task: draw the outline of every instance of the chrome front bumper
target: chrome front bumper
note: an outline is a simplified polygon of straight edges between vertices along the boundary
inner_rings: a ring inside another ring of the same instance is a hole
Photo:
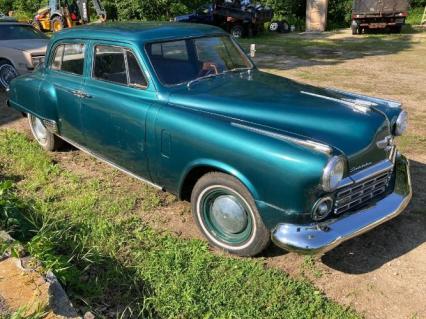
[[[396,173],[394,191],[384,198],[375,202],[369,206],[336,219],[332,219],[324,222],[308,225],[280,224],[276,226],[272,233],[272,240],[277,246],[286,250],[306,254],[322,254],[334,248],[343,242],[368,231],[373,228],[399,215],[407,206],[412,196],[411,182],[409,168],[409,163],[405,157],[401,156],[396,159],[395,168]]]

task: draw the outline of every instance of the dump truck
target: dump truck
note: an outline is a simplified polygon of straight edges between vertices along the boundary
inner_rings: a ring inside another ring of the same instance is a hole
[[[376,29],[385,29],[398,34],[405,23],[405,20],[408,15],[409,4],[407,0],[354,0],[353,5],[351,30],[352,28],[352,34],[360,34],[367,30]]]

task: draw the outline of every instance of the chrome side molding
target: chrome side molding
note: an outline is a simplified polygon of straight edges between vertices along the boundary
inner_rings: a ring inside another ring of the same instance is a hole
[[[273,138],[275,139],[293,143],[302,146],[327,154],[331,154],[332,150],[330,146],[315,141],[302,139],[288,136],[280,133],[277,133],[254,127],[234,122],[232,122],[231,125],[242,129]]]
[[[101,161],[111,166],[124,173],[145,183],[155,188],[161,190],[165,190],[160,186],[137,175],[123,168],[108,160],[101,156],[74,142],[70,140],[59,135],[57,136],[59,137],[71,145],[87,154],[92,156]]]

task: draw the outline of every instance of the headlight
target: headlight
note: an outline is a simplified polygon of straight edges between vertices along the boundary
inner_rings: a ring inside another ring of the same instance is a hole
[[[329,192],[334,191],[339,183],[342,179],[344,174],[345,168],[345,162],[343,158],[338,156],[333,156],[329,161],[327,165],[324,170],[322,180],[322,187],[325,191]]]
[[[40,64],[44,62],[44,56],[32,56],[32,63],[34,68],[35,68]]]
[[[403,135],[407,128],[408,124],[408,114],[406,111],[402,111],[399,115],[396,122],[395,127],[394,134],[397,136]]]

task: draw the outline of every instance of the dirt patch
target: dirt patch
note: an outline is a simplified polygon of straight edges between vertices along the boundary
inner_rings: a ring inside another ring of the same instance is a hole
[[[322,39],[327,37],[335,41],[332,50],[308,46],[304,50],[311,50],[310,55],[318,55],[314,59],[286,54],[285,48],[274,50],[280,54],[260,53],[257,58],[258,66],[270,72],[316,85],[335,87],[371,95],[390,98],[402,101],[409,112],[411,124],[407,136],[398,141],[402,150],[410,159],[412,171],[414,196],[409,208],[399,217],[362,236],[345,243],[319,259],[311,259],[271,247],[263,256],[269,266],[284,270],[293,276],[306,276],[331,298],[343,304],[350,305],[369,318],[426,318],[426,222],[426,129],[426,58],[426,33],[403,35],[395,43],[399,48],[379,47],[371,48],[360,54],[362,47],[351,49],[350,45],[361,45],[365,38],[361,37],[355,40],[346,31],[328,35],[299,35],[300,39]],[[202,238],[191,217],[189,204],[177,201],[173,196],[158,192],[162,204],[160,208],[141,212],[143,219],[158,230],[168,230],[184,238]],[[125,191],[137,192],[143,197],[144,184],[122,174],[76,150],[71,149],[65,152],[52,154],[53,159],[66,168],[87,176],[97,176],[102,180],[108,180],[116,187]],[[0,104],[0,128],[6,127],[29,133],[25,120],[17,113]],[[0,101],[6,98],[0,92]]]

